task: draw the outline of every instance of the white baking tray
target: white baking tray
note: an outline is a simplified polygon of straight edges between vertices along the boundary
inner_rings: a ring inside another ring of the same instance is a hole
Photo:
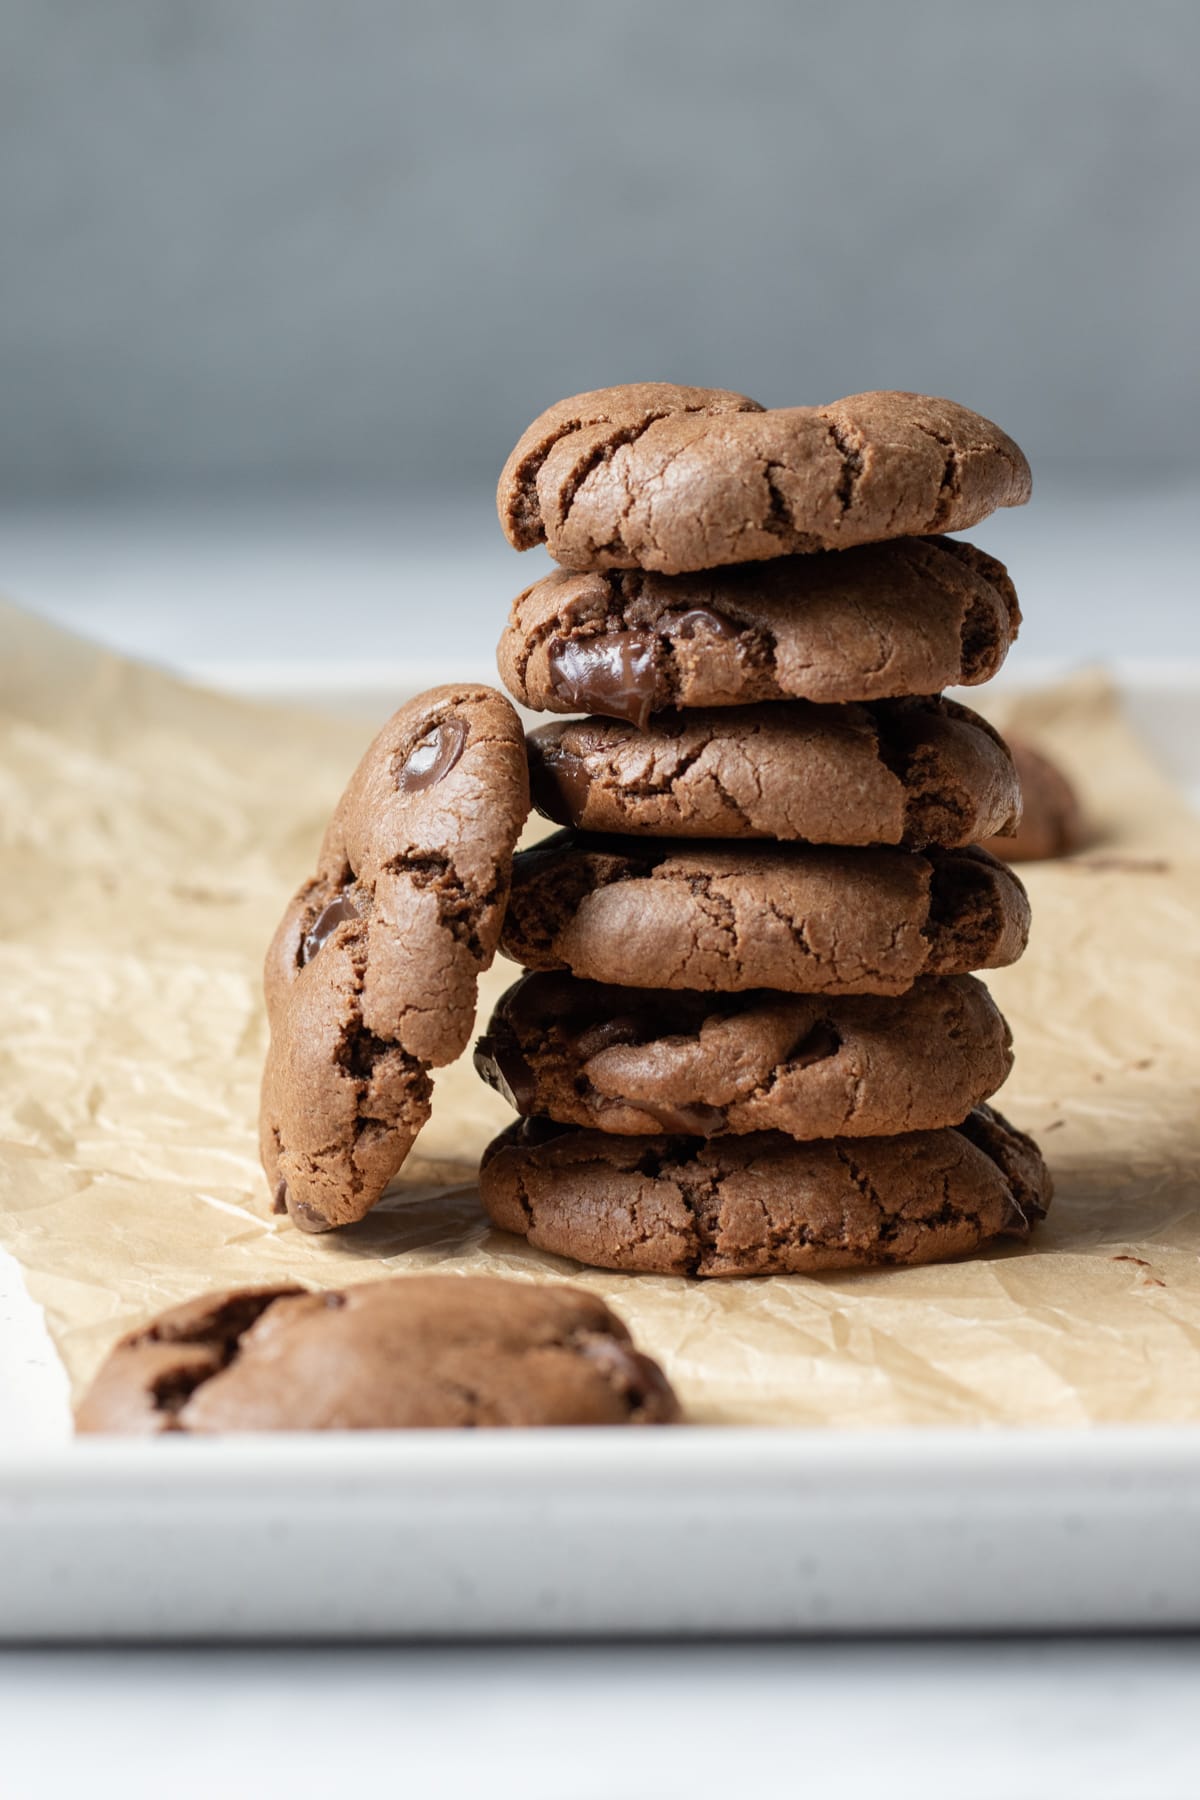
[[[841,1433],[687,1430],[431,1433],[94,1443],[18,1461],[0,1477],[0,1631],[6,1639],[352,1638],[835,1632],[1200,1625],[1200,1434],[1158,1429],[1059,1433]]]
[[[1200,1627],[1200,1430],[1182,1427],[892,1432],[712,1429],[468,1434],[428,1433],[192,1440],[70,1442],[65,1380],[14,1264],[0,1252],[0,1641],[21,1641],[900,1632]],[[1195,670],[1128,689],[1135,719],[1176,776],[1196,790]]]

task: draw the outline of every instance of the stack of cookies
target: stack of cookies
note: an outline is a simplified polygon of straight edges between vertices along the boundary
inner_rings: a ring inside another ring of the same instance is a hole
[[[1036,1146],[985,1104],[1010,1072],[1010,1032],[975,971],[1012,963],[1026,945],[1029,906],[1018,878],[977,843],[1016,829],[1021,793],[1010,753],[996,732],[940,690],[986,680],[1001,665],[1020,622],[1016,595],[1001,563],[945,535],[1029,498],[1030,474],[1019,448],[990,422],[950,402],[901,393],[862,394],[826,407],[767,410],[738,394],[645,383],[586,394],[552,407],[527,430],[506,465],[497,496],[505,532],[518,550],[544,541],[561,567],[518,597],[499,650],[502,678],[524,708],[577,716],[540,727],[528,740],[533,801],[563,831],[517,857],[500,947],[527,971],[502,999],[477,1050],[477,1068],[523,1115],[486,1153],[480,1187],[492,1220],[542,1248],[600,1267],[713,1276],[910,1264],[971,1252],[999,1237],[1024,1237],[1049,1204],[1050,1181]]]

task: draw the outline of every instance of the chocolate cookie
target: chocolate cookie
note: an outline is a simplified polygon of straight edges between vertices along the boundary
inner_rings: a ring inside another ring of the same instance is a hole
[[[743,395],[645,382],[592,392],[558,402],[525,431],[501,472],[497,500],[502,527],[517,550],[545,541],[555,560],[572,569],[638,568],[674,573],[970,527],[1001,506],[1023,505],[1032,491],[1028,465],[1017,445],[989,421],[951,401],[903,392],[865,392],[825,406],[765,410]]]
[[[910,699],[864,705],[820,706],[798,701],[655,715],[644,732],[621,720],[591,719],[550,724],[532,733],[528,743],[533,801],[543,815],[561,824],[600,832],[690,838],[758,838],[840,845],[888,844],[962,846],[997,833],[1010,835],[1020,814],[1020,789],[1012,759],[1000,735],[969,709],[945,699]]]
[[[979,848],[918,853],[888,848],[857,849],[620,839],[562,832],[517,856],[501,944],[504,954],[531,969],[569,971],[580,977],[623,986],[734,992],[766,987],[791,993],[904,993],[920,975],[962,973],[1014,963],[1024,949],[1030,916],[1025,890],[1012,870]]]
[[[798,697],[818,702],[868,701],[984,682],[997,672],[1018,632],[1021,611],[1004,565],[968,544],[945,538],[903,538],[887,544],[677,577],[632,572],[553,573],[518,596],[497,652],[501,676],[517,701],[535,711],[611,715],[644,727],[651,713],[671,707],[733,706]]]
[[[291,1286],[208,1294],[169,1310],[117,1343],[76,1412],[77,1431],[136,1434],[668,1423],[680,1416],[676,1399],[657,1365],[634,1349],[625,1326],[598,1298],[572,1287],[481,1278],[411,1276],[318,1293]]]
[[[1019,827],[1013,837],[989,840],[985,846],[1007,861],[1043,860],[1068,855],[1081,848],[1087,837],[1080,804],[1074,788],[1057,764],[1020,738],[1008,740],[1022,792],[1023,806]]]
[[[678,1132],[703,1137],[777,1130],[799,1139],[888,1135],[953,1125],[1004,1083],[1012,1063],[1009,1029],[983,984],[969,976],[923,979],[903,996],[789,996],[771,992],[719,995],[607,986],[553,973],[528,974],[502,997],[475,1052],[476,1068],[520,1113],[624,1135]]]
[[[463,1051],[473,1026],[477,977],[493,959],[507,897],[513,849],[528,812],[527,766],[521,725],[510,703],[486,686],[449,686],[433,690],[400,709],[379,733],[354,774],[324,836],[316,874],[293,898],[266,956],[265,989],[271,1035],[260,1109],[260,1150],[277,1211],[287,1210],[301,1228],[315,1232],[359,1219],[375,1204],[402,1163],[429,1109],[429,1068],[449,1063]]]
[[[973,1252],[1000,1237],[1024,1239],[1049,1206],[1052,1182],[1035,1143],[985,1106],[954,1128],[889,1137],[802,1143],[774,1132],[704,1141],[691,1137],[625,1138],[528,1122],[512,1126],[488,1148],[479,1182],[484,1205],[494,1223],[546,1251],[602,1268],[696,1276],[744,1276],[920,1264]]]

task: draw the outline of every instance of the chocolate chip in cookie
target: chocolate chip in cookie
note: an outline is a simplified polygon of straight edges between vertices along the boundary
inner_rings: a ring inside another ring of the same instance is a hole
[[[557,722],[538,729],[529,739],[532,796],[540,812],[558,823],[596,832],[690,838],[768,839],[842,845],[964,846],[996,833],[1011,834],[1020,813],[1017,773],[1004,742],[985,721],[961,705],[940,698],[879,702],[872,705],[819,706],[800,701],[656,714],[644,730],[612,719]]]
[[[1016,444],[989,421],[952,401],[904,392],[869,392],[822,406],[765,410],[741,394],[649,383],[593,391],[555,404],[526,430],[502,471],[497,499],[502,526],[518,550],[544,541],[555,560],[571,569],[643,568],[669,574],[968,528],[999,507],[1024,504],[1032,491],[1028,464]]]
[[[1003,1238],[1024,1240],[1051,1203],[1052,1181],[1035,1144],[988,1107],[979,1107],[956,1127],[887,1137],[798,1142],[775,1131],[705,1140],[686,1135],[633,1138],[522,1121],[505,1131],[486,1152],[480,1180],[482,1200],[494,1223],[548,1252],[601,1268],[708,1277],[804,1273],[923,1264],[975,1252]]]
[[[319,854],[316,875],[302,886],[289,906],[266,956],[265,988],[271,1036],[262,1090],[260,1134],[263,1163],[276,1207],[305,1230],[319,1231],[360,1219],[379,1199],[429,1114],[431,1069],[453,1061],[467,1044],[473,1024],[477,978],[494,957],[506,901],[514,846],[528,812],[527,768],[521,724],[509,702],[488,687],[468,685],[437,688],[399,709],[370,746],[333,815]]]
[[[598,1298],[573,1287],[481,1277],[411,1276],[316,1293],[289,1285],[206,1295],[174,1308],[123,1338],[110,1354],[75,1414],[77,1431],[138,1434],[670,1423],[679,1417],[678,1403],[658,1365],[635,1349],[623,1324]]]

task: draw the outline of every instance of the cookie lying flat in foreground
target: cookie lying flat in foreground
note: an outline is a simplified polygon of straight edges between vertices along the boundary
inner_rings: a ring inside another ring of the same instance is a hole
[[[635,383],[581,394],[551,406],[523,434],[502,471],[496,496],[501,525],[519,551],[543,542],[558,563],[577,571],[636,567],[670,574],[969,528],[1000,507],[1023,505],[1032,492],[1029,466],[1017,445],[994,424],[953,401],[905,392],[867,392],[825,406],[766,409],[742,394],[661,383]]]
[[[1030,907],[1019,877],[980,848],[920,853],[888,848],[863,849],[608,837],[563,831],[517,855],[502,936],[503,953],[530,970],[567,970],[582,978],[623,986],[737,992],[770,987],[789,993],[904,994],[920,976],[956,974],[1009,965],[1019,957],[1027,940]]]
[[[914,698],[863,705],[821,706],[801,701],[656,714],[642,731],[627,722],[600,718],[556,722],[535,730],[528,739],[532,799],[540,812],[561,825],[594,832],[664,837],[762,839],[853,846],[962,847],[995,835],[1010,837],[1020,816],[1020,783],[1008,748],[992,727],[970,709],[943,698]]]
[[[288,1286],[208,1294],[174,1308],[119,1341],[77,1409],[76,1428],[81,1433],[145,1434],[671,1423],[680,1417],[676,1398],[657,1364],[634,1348],[624,1324],[596,1297],[566,1285],[510,1282],[486,1277],[410,1276],[318,1293]]]
[[[955,1128],[889,1137],[798,1142],[777,1132],[702,1140],[691,1136],[622,1137],[530,1120],[511,1126],[486,1151],[480,1177],[481,1198],[492,1221],[542,1250],[605,1269],[707,1277],[730,1277],[917,1265],[973,1253],[1000,1238],[1025,1239],[1050,1206],[1051,1177],[1034,1142],[985,1105]]]
[[[1016,592],[1003,564],[962,541],[935,536],[676,576],[619,571],[580,573],[557,570],[518,596],[498,648],[500,674],[515,699],[533,711],[610,715],[644,727],[652,713],[671,708],[732,707],[782,699],[804,699],[818,703],[864,702],[981,683],[995,675],[1016,638],[1021,618]]]
[[[984,984],[969,976],[921,979],[907,994],[891,998],[785,995],[768,991],[729,995],[606,986],[555,973],[527,974],[502,997],[474,1054],[477,1071],[521,1113],[622,1135],[653,1135],[668,1131],[707,1137],[777,1130],[799,1139],[881,1136],[953,1125],[1003,1085],[1012,1064],[1010,1033]]]
[[[267,953],[264,982],[271,1034],[259,1112],[261,1156],[276,1206],[305,1231],[322,1231],[363,1218],[400,1167],[429,1111],[429,1068],[447,1065],[465,1049],[473,1025],[477,979],[494,957],[508,893],[514,847],[530,807],[522,726],[509,702],[489,687],[464,685],[437,688],[400,709],[372,742],[336,809],[319,852],[317,874],[294,895]]]

